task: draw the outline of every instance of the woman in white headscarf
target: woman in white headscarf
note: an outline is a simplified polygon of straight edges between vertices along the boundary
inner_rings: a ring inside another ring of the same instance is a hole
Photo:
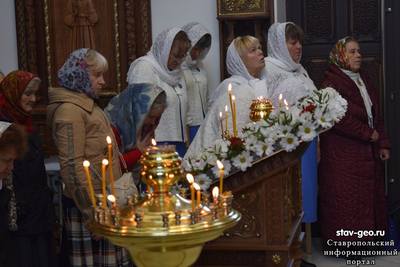
[[[211,46],[211,36],[207,28],[202,24],[195,22],[190,22],[181,28],[187,33],[192,45],[189,55],[186,59],[182,66],[184,73],[189,99],[189,106],[187,118],[189,127],[189,136],[190,140],[192,142],[201,124],[207,113],[208,103],[209,98],[207,74],[202,61],[206,58]]]
[[[270,28],[268,32],[268,57],[265,58],[266,64],[266,69],[269,75],[267,80],[268,88],[268,96],[276,108],[279,101],[279,95],[282,94],[283,99],[286,99],[289,105],[293,105],[296,101],[308,96],[312,92],[317,89],[306,71],[300,63],[302,52],[302,42],[304,38],[303,30],[298,26],[289,21],[285,23],[274,23]],[[317,137],[309,146],[302,158],[302,170],[303,210],[305,213],[303,222],[309,223],[317,221]]]
[[[228,73],[232,76],[221,82],[221,83],[215,90],[210,97],[209,104],[212,105],[220,95],[228,93],[228,85],[231,84],[233,88],[238,85],[248,85],[254,90],[256,95],[266,97],[266,85],[265,81],[267,74],[264,68],[259,69],[260,64],[265,66],[264,58],[262,59],[258,58],[259,55],[263,53],[258,39],[251,36],[245,36],[243,37],[238,37],[228,46],[226,64]],[[256,55],[256,60],[253,61],[248,59],[247,55]]]
[[[243,37],[237,37],[230,45],[227,52],[227,68],[232,77],[224,80],[216,90],[211,98],[213,102],[195,138],[189,147],[187,155],[199,149],[210,147],[216,139],[221,138],[220,116],[220,112],[222,112],[223,125],[225,125],[225,105],[228,109],[228,121],[227,123],[230,134],[233,134],[232,118],[228,88],[228,84],[232,84],[232,94],[236,99],[236,128],[238,132],[247,124],[251,122],[249,115],[252,101],[261,95],[265,95],[266,91],[266,85],[265,81],[254,77],[265,77],[261,74],[264,69],[265,64],[264,57],[260,44],[257,38],[250,36]]]
[[[160,33],[156,38],[148,54],[137,59],[130,66],[127,76],[127,81],[129,84],[144,83],[149,83],[159,87],[165,91],[167,95],[167,106],[160,120],[160,122],[155,132],[155,138],[159,144],[167,142],[176,146],[177,152],[182,156],[186,153],[187,129],[187,122],[188,100],[187,90],[185,81],[181,71],[181,65],[185,60],[188,51],[191,45],[186,33],[182,29],[176,28],[168,28]]]

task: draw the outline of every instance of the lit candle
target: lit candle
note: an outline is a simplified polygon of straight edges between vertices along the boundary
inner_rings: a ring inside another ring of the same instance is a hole
[[[286,110],[290,109],[289,108],[289,106],[285,98],[284,101],[284,102]]]
[[[232,112],[233,124],[234,137],[238,136],[237,135],[236,126],[236,110],[235,101],[235,97],[233,94],[232,98],[233,108]]]
[[[225,127],[226,129],[224,130],[228,131],[228,108],[226,104],[225,109]]]
[[[192,174],[188,173],[186,176],[187,179],[190,184],[191,198],[192,206],[192,210],[194,213],[195,207],[195,195],[193,183],[194,183],[194,178]]]
[[[153,138],[152,137],[151,142],[152,145],[151,149],[153,152],[157,152],[158,150],[157,143],[155,139]]]
[[[223,176],[224,166],[221,161],[217,160],[216,162],[218,166],[218,167],[220,170],[220,187],[219,191],[220,191],[222,195],[223,191]]]
[[[93,186],[92,187],[91,179],[89,171],[89,167],[90,165],[89,161],[85,160],[83,163],[84,168],[86,173],[87,178],[89,187],[90,195],[92,202],[92,203],[94,207],[96,206],[95,201]]]
[[[197,183],[193,183],[194,189],[196,190],[197,196],[197,209],[200,209],[201,195],[201,188]]]
[[[231,89],[232,91],[232,86],[230,83],[228,86],[229,97],[231,110],[233,109],[232,100],[232,94]]]
[[[111,189],[112,195],[116,196],[115,195],[114,180],[112,168],[112,152],[111,139],[108,135],[107,137],[108,149],[108,159],[109,163],[110,179]]]
[[[214,187],[212,191],[213,199],[213,205],[215,209],[217,206],[217,201],[219,193],[219,191],[218,187]]]
[[[108,195],[107,199],[108,197],[108,199],[112,204],[115,216],[117,213],[117,204],[116,199],[114,195]]]
[[[222,136],[224,134],[223,127],[222,116],[222,112],[220,112],[220,118],[221,130]]]
[[[106,169],[105,171],[107,164],[108,166],[108,161],[107,159],[103,159],[102,162],[102,183],[103,199],[103,206],[106,207],[107,207],[106,198],[106,174],[105,176]]]
[[[283,107],[282,106],[282,94],[280,94],[279,97],[279,108]]]

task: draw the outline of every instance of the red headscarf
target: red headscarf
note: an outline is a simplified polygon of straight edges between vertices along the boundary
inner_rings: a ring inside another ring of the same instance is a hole
[[[35,129],[32,123],[30,114],[25,112],[21,105],[21,97],[29,82],[35,77],[39,75],[28,72],[20,70],[16,70],[8,74],[1,83],[0,90],[0,117],[4,120],[12,121],[18,124],[23,125],[27,127],[29,133],[32,133]]]

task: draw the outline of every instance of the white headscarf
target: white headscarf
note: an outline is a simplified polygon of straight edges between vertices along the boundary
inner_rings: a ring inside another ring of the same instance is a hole
[[[137,59],[132,63],[129,69],[127,76],[127,82],[130,83],[130,77],[132,73],[134,68],[140,61],[144,61],[148,63],[152,68],[160,77],[162,80],[172,86],[174,86],[179,82],[181,75],[180,68],[175,69],[171,71],[168,68],[168,60],[173,41],[176,35],[182,29],[176,28],[167,28],[158,35],[155,40],[148,54]]]
[[[290,71],[295,71],[302,66],[298,62],[294,62],[290,55],[286,43],[285,30],[287,24],[291,24],[296,25],[292,22],[288,22],[282,23],[276,22],[269,28],[268,35],[267,50],[268,48],[268,57],[265,58],[265,60],[272,63],[285,70]],[[300,63],[301,55],[299,61]]]
[[[7,129],[12,123],[1,121],[0,122],[0,139],[2,134],[6,129],[7,131]]]
[[[255,91],[255,95],[259,96],[260,95],[266,96],[266,86],[265,79],[267,75],[264,67],[259,74],[260,79],[254,77],[250,75],[246,67],[236,49],[234,44],[236,39],[229,45],[227,52],[227,58],[226,60],[227,70],[231,77],[224,80],[215,90],[211,96],[209,102],[211,104],[222,94],[228,89],[228,85],[229,83],[241,85],[246,84],[250,85],[253,89]]]
[[[204,35],[209,34],[211,35],[207,28],[203,25],[194,21],[183,26],[182,28],[187,34],[191,42],[191,50]],[[186,59],[184,63],[182,63],[182,68],[187,68],[196,65],[198,61],[200,61],[204,60],[208,53],[211,47],[211,44],[210,46],[203,49],[200,54],[197,58],[196,60],[192,60],[190,54],[186,57]]]

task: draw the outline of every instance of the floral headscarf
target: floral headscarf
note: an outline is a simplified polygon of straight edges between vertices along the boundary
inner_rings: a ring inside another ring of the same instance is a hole
[[[82,48],[72,52],[62,67],[58,70],[58,81],[61,86],[69,90],[76,92],[85,93],[89,97],[93,99],[97,98],[95,95],[90,76],[89,67],[87,63],[86,55],[89,48]]]
[[[339,40],[334,46],[329,56],[329,61],[332,65],[333,64],[342,69],[351,71],[350,64],[348,58],[347,52],[345,51],[346,41],[350,39],[354,40],[354,38],[350,36],[346,36],[346,37]]]
[[[183,29],[176,28],[172,28],[168,28],[161,32],[156,38],[148,54],[137,59],[132,63],[128,71],[127,76],[127,82],[131,84],[130,78],[136,65],[142,61],[146,61],[162,80],[171,86],[175,86],[179,82],[181,75],[180,68],[172,70],[168,70],[168,60],[169,56],[175,36]]]
[[[131,84],[122,92],[118,95],[112,98],[104,111],[111,123],[117,130],[120,135],[121,142],[120,151],[123,153],[133,150],[136,146],[136,139],[151,108],[155,99],[164,90],[151,84]]]
[[[288,71],[292,71],[296,70],[302,66],[299,62],[294,62],[289,53],[286,42],[286,24],[295,24],[291,22],[280,23],[276,22],[269,28],[268,35],[267,50],[268,48],[268,57],[266,57],[266,61],[268,61]]]
[[[209,34],[211,35],[207,28],[203,25],[194,21],[183,26],[182,29],[187,33],[188,37],[191,42],[191,50],[204,35]],[[209,47],[203,48],[203,49],[200,54],[197,58],[196,60],[192,60],[190,54],[187,56],[184,63],[182,63],[182,67],[184,68],[187,66],[191,67],[195,65],[199,61],[200,61],[204,60],[208,53],[211,47],[211,44]]]
[[[0,94],[0,115],[4,120],[11,121],[18,123],[27,127],[29,133],[33,133],[35,129],[32,123],[31,119],[31,115],[24,110],[21,105],[21,98],[23,93],[27,86],[34,77],[38,77],[38,74],[33,74],[29,72],[20,70],[16,70],[8,74],[1,83]]]

